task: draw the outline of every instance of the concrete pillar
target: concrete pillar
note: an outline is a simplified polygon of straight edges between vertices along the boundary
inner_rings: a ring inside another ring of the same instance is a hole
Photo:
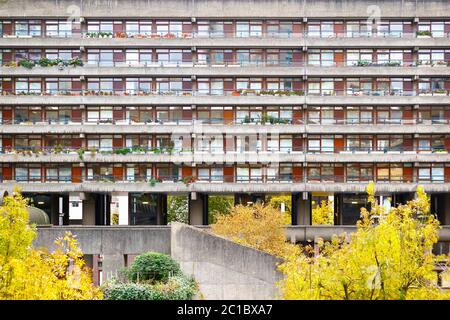
[[[189,194],[189,223],[192,225],[208,225],[208,195],[194,192]]]
[[[310,197],[312,196],[308,193],[301,192],[303,193],[294,193],[292,196],[292,205],[293,225],[295,221],[295,223],[299,225],[311,225],[311,202]]]
[[[157,225],[166,225],[167,223],[167,195],[165,194],[158,194],[157,197],[157,209],[156,207],[157,213]]]
[[[83,218],[83,202],[80,196],[80,193],[75,192],[71,192],[70,194],[69,192],[69,208],[68,212],[69,218],[69,224],[73,225],[74,224],[82,224]]]
[[[118,214],[118,224],[121,225],[128,225],[129,223],[129,194],[126,192],[113,192],[111,196],[111,215]]]
[[[85,225],[95,225],[95,198],[90,195],[86,193],[85,192],[83,197],[82,204],[82,224]]]

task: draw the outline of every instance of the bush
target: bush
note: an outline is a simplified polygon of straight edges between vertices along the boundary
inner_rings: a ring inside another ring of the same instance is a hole
[[[181,274],[181,271],[178,263],[169,256],[164,254],[153,252],[149,252],[140,255],[135,259],[132,265],[128,271],[128,276],[129,280],[133,282],[140,281],[147,281],[149,280],[159,282],[167,282],[169,276],[175,276]]]
[[[159,283],[154,285],[133,283],[118,283],[113,281],[103,286],[103,296],[105,300],[191,300],[197,292],[197,287],[195,281],[182,275],[168,278],[167,283]]]

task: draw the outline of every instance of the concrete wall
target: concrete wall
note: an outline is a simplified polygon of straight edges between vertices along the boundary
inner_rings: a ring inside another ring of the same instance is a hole
[[[280,260],[269,254],[248,247],[242,246],[230,241],[194,227],[178,223],[172,224],[171,245],[172,257],[179,262],[184,273],[193,275],[199,284],[201,292],[206,299],[230,299],[234,300],[251,299],[274,299],[278,297],[278,293],[275,283],[282,276],[276,269],[276,265]]]

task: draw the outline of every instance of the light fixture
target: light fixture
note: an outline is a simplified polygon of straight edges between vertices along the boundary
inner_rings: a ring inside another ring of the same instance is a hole
[[[144,201],[143,200],[142,204],[146,205],[150,203],[148,201]]]
[[[358,204],[358,202],[356,201],[352,201],[351,204]]]
[[[39,205],[43,205],[45,203],[43,201],[39,201],[38,204]]]

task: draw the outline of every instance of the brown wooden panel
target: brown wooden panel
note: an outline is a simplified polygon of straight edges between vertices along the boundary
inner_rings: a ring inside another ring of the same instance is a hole
[[[343,51],[335,51],[334,56],[334,61],[337,67],[338,66],[343,66],[344,64],[344,55]]]
[[[404,167],[403,170],[403,182],[412,182],[413,178],[413,168],[411,167]]]
[[[403,140],[404,150],[407,151],[412,151],[413,149],[413,139],[411,138],[406,138]]]
[[[72,147],[72,148],[76,149],[80,149],[82,146],[82,139],[80,138],[73,138],[71,139]]]
[[[344,144],[345,146],[344,139],[345,138],[335,138],[334,141],[334,152],[338,153],[344,150]]]
[[[293,137],[293,151],[302,151],[303,149],[303,138],[300,136],[298,135]]]
[[[122,148],[123,146],[123,139],[121,138],[113,138],[113,148]]]
[[[445,147],[447,151],[450,151],[450,136],[446,136],[444,140]]]
[[[444,168],[445,182],[450,182],[450,167],[446,167]]]
[[[335,181],[338,182],[343,182],[344,174],[344,166],[336,166],[335,168],[334,166],[334,171]]]
[[[113,177],[115,181],[122,181],[123,179],[123,167],[113,167]]]
[[[124,113],[123,109],[119,109],[121,110],[113,110],[113,120],[117,121],[120,120],[124,120]]]
[[[193,173],[192,167],[182,167],[182,176],[183,178],[188,177],[189,177],[193,176],[192,171]]]
[[[2,121],[5,123],[10,123],[12,119],[12,110],[3,110],[2,113]]]
[[[7,23],[3,24],[3,34],[6,35],[12,35],[12,23]]]
[[[302,122],[303,115],[303,111],[301,110],[293,110],[293,124],[301,124]]]
[[[73,109],[72,112],[72,121],[75,122],[81,122],[82,118],[82,111],[79,109]]]
[[[75,183],[81,183],[82,181],[82,169],[84,168],[78,167],[72,167],[72,182]]]
[[[224,182],[234,182],[234,167],[224,167]]]
[[[302,182],[303,180],[303,167],[295,166],[293,166],[293,181],[296,182]]]
[[[192,117],[193,113],[191,109],[183,109],[182,112],[182,120],[192,120]]]
[[[232,124],[234,121],[234,115],[233,110],[224,110],[223,115],[224,113],[224,123],[227,124]]]

